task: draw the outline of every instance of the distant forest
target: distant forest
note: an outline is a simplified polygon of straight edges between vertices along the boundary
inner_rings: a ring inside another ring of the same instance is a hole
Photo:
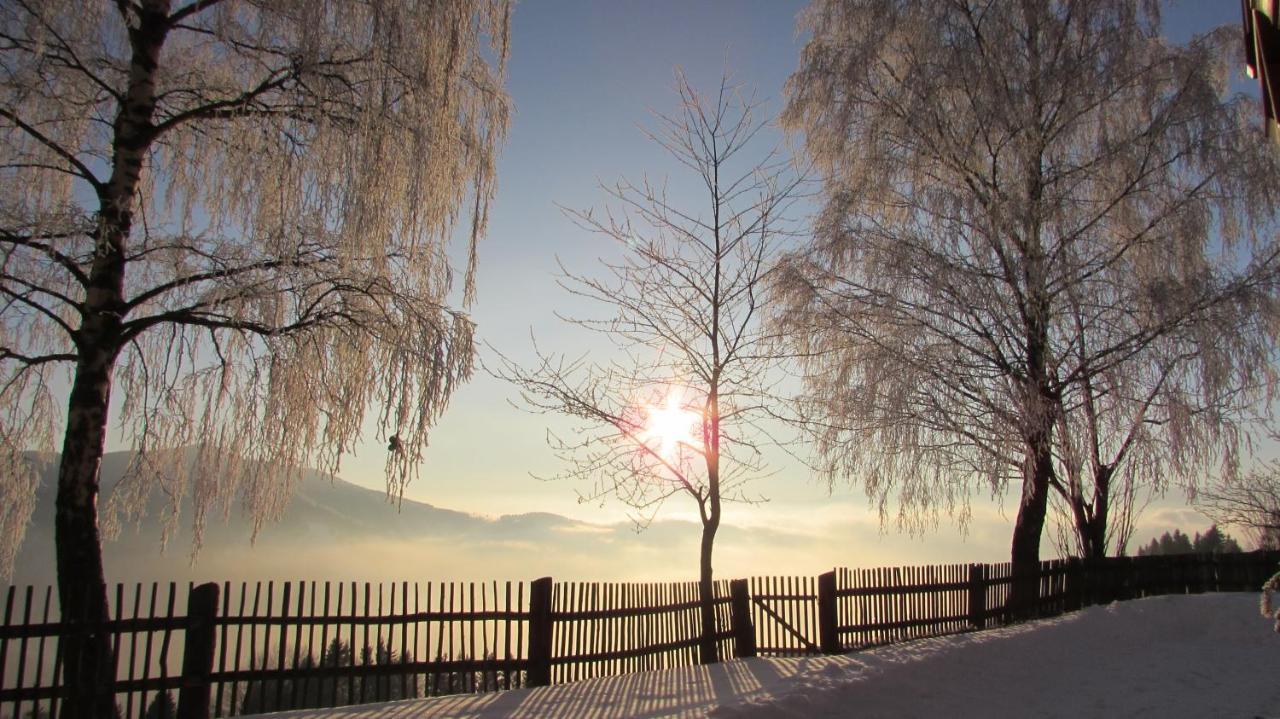
[[[1244,551],[1236,540],[1213,525],[1202,534],[1197,532],[1192,539],[1176,528],[1172,534],[1166,532],[1157,539],[1153,538],[1149,544],[1138,549],[1137,556],[1145,556],[1190,554],[1210,554],[1239,553]]]

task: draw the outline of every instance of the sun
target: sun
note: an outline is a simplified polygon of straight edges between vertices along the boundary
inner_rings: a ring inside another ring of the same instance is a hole
[[[655,451],[665,460],[670,461],[677,459],[680,444],[696,447],[702,443],[695,432],[701,419],[701,415],[682,406],[680,397],[675,391],[668,394],[664,405],[648,405],[645,409],[647,417],[642,438],[646,445],[653,446],[651,442],[656,443]]]

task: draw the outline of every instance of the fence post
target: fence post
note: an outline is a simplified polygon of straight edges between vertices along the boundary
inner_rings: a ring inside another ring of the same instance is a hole
[[[527,685],[531,687],[549,686],[551,682],[552,627],[552,587],[553,581],[551,577],[543,577],[531,582],[529,646]]]
[[[984,629],[986,624],[986,564],[969,564],[968,588],[969,596],[969,623],[973,629]]]
[[[212,685],[210,678],[212,672],[215,641],[215,628],[219,598],[219,586],[215,583],[205,583],[193,588],[188,595],[187,620],[182,665],[182,683],[178,696],[177,719],[207,719],[211,716],[210,705]]]
[[[735,641],[735,658],[750,658],[758,656],[755,637],[755,631],[750,612],[750,599],[748,583],[746,579],[738,579],[730,581],[731,605],[731,623]]]
[[[834,570],[818,576],[818,609],[820,650],[825,654],[841,654],[841,648],[837,626],[838,618],[836,588],[836,574]]]

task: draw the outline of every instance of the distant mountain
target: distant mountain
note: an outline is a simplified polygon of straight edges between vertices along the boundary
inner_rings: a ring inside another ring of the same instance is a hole
[[[413,579],[422,576],[445,579],[481,576],[497,578],[490,570],[510,564],[509,557],[485,557],[495,552],[527,554],[522,564],[566,550],[558,545],[574,536],[627,534],[629,528],[592,525],[545,512],[489,518],[446,509],[408,499],[398,502],[379,492],[309,470],[294,492],[280,521],[266,523],[255,542],[250,544],[251,524],[239,506],[225,519],[219,514],[209,517],[201,550],[191,563],[191,497],[186,497],[181,506],[178,531],[162,554],[161,545],[165,504],[154,492],[142,521],[124,527],[117,538],[104,543],[104,553],[109,579],[116,581],[167,579],[246,579],[272,577]],[[54,580],[53,523],[58,456],[29,455],[41,475],[36,508],[18,559],[13,582],[43,584]],[[103,497],[108,497],[129,464],[129,452],[105,454],[102,465]],[[455,565],[470,552],[471,568]],[[442,565],[451,568],[447,577],[431,569]]]
[[[403,536],[410,534],[443,535],[476,528],[476,522],[485,522],[483,518],[410,500],[398,503],[384,492],[372,490],[308,469],[293,495],[283,520],[265,527],[262,535],[309,535],[316,531],[328,532],[338,536],[380,534]],[[41,468],[37,507],[30,532],[52,532],[58,456],[34,456],[30,458]],[[238,507],[233,507],[229,519],[211,516],[206,541],[248,541],[250,524]],[[126,451],[105,454],[102,464],[103,498],[108,498],[120,480],[132,456]],[[159,539],[165,502],[153,491],[142,525],[125,531]],[[190,540],[189,525],[193,505],[189,496],[184,499],[180,513],[187,529],[180,539]]]
[[[190,498],[182,502],[177,533],[161,552],[164,501],[154,492],[143,519],[103,545],[108,582],[161,581],[250,581],[265,579],[382,581],[457,580],[526,580],[549,575],[561,579],[604,581],[691,580],[697,576],[698,524],[676,520],[657,521],[639,533],[631,523],[597,524],[543,512],[487,517],[441,508],[408,499],[397,503],[384,493],[314,472],[307,472],[278,521],[266,523],[254,544],[250,542],[250,523],[238,505],[225,520],[219,513],[209,517],[201,551],[192,559]],[[783,530],[745,529],[724,525],[717,538],[717,566],[724,577],[766,572],[812,558],[813,537]],[[40,470],[37,506],[16,564],[12,584],[46,584],[54,582],[53,520],[57,455],[29,456]],[[102,466],[104,497],[109,495],[130,462],[128,452],[105,454]]]

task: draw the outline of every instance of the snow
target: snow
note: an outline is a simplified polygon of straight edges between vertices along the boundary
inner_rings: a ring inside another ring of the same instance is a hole
[[[1065,616],[1001,629],[911,642],[843,656],[784,659],[761,658],[596,679],[552,687],[287,713],[289,719],[479,719],[553,717],[564,719],[621,719],[625,717],[714,717],[718,719],[754,719],[760,717],[1243,717],[1280,718],[1280,636],[1260,614],[1256,593],[1157,597],[1091,608]]]

